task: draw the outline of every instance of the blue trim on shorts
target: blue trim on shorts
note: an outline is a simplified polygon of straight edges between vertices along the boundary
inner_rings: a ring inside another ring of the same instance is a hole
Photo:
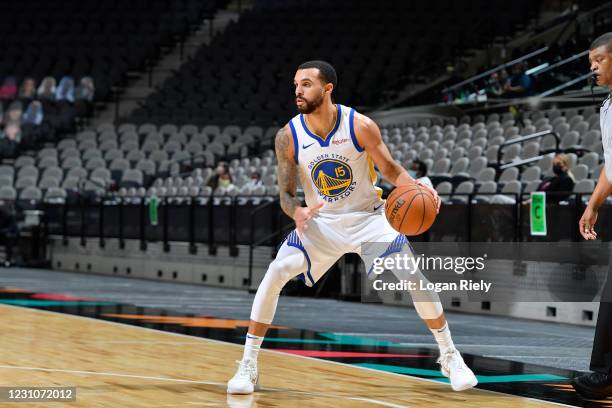
[[[305,248],[298,235],[296,231],[294,230],[287,236],[286,241],[286,245],[294,247],[302,251],[306,259],[308,266],[306,273],[306,275],[310,281],[313,287],[315,283],[311,273],[311,261]],[[298,276],[305,284],[304,272]]]
[[[408,244],[409,248],[414,256],[414,251],[412,248],[405,235],[399,234],[390,244],[384,253],[379,256],[379,258],[384,258],[394,253],[400,253],[404,245],[404,244]],[[372,265],[367,273],[368,277],[372,272],[374,265]]]

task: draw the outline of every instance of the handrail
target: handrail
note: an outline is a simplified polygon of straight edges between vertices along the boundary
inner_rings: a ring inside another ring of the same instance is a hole
[[[101,188],[104,192],[103,196],[105,196],[111,191],[111,187],[113,184],[112,182],[109,184],[104,183],[104,184],[98,182],[92,179],[91,179],[80,177],[78,180],[78,192],[81,196],[89,190],[85,190],[85,187],[86,183],[90,183],[96,186]]]
[[[575,60],[579,58],[581,58],[588,54],[589,50],[586,50],[579,53],[557,62],[547,67],[533,73],[530,75],[536,76],[549,71],[555,68],[566,64]]]
[[[490,75],[503,69],[509,67],[532,57],[548,51],[549,47],[546,46],[527,54],[523,56],[513,60],[506,63],[503,63],[494,68],[484,72],[476,75],[463,81],[449,87],[445,88],[442,92],[450,91],[456,89]]]
[[[551,95],[559,91],[577,83],[586,79],[592,76],[591,72],[584,74],[572,80],[566,82],[560,85],[546,91],[538,95],[538,96],[543,97]]]
[[[501,165],[498,166],[498,170],[504,170],[508,168],[515,167],[523,166],[523,165],[538,161],[544,157],[546,156],[544,155],[539,155],[534,157],[517,161],[515,161]]]
[[[90,183],[99,187],[103,189],[104,189],[106,193],[108,190],[108,186],[105,184],[100,183],[92,179],[82,178],[82,177],[78,179],[79,187],[79,191],[84,190],[84,186],[86,183]]]
[[[541,138],[552,134],[555,138],[556,146],[556,151],[559,151],[560,137],[555,131],[546,130],[546,131],[539,132],[529,135],[524,136],[506,141],[500,145],[497,154],[497,166],[499,169],[502,165],[501,163],[502,149],[507,146],[523,142],[534,139]],[[504,165],[511,164],[509,163],[505,163]]]

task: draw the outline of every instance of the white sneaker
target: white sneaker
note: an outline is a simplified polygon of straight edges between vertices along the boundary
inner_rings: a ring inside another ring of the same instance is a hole
[[[228,394],[251,394],[258,388],[259,380],[257,366],[257,362],[254,360],[243,360],[241,361],[236,361],[239,365],[237,372],[228,382],[227,391]]]
[[[473,387],[477,385],[478,381],[476,377],[472,371],[465,363],[459,352],[455,349],[450,349],[439,357],[438,362],[441,366],[441,371],[444,376],[450,379],[451,388],[455,391],[462,391]]]

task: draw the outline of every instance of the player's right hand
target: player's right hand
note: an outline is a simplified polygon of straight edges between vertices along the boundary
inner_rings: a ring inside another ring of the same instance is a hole
[[[322,206],[323,208],[324,203],[320,203],[311,207],[296,207],[293,218],[295,222],[297,231],[299,236],[301,237],[303,233],[308,227],[307,223],[318,211]]]
[[[597,220],[598,212],[587,206],[579,222],[579,229],[581,234],[585,240],[593,240],[597,238],[597,234],[594,229],[594,226]]]
[[[430,187],[421,181],[417,179],[415,179],[416,184],[424,188],[429,191],[432,195],[433,196],[436,207],[436,214],[439,214],[440,209],[441,205],[441,200],[436,190],[435,189]]]

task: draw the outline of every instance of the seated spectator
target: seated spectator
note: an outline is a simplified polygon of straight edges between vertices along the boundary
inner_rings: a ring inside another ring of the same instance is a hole
[[[428,172],[427,166],[424,162],[418,159],[414,159],[412,163],[410,168],[407,170],[410,176],[428,186],[433,189],[433,184],[431,180],[427,176],[427,170]]]
[[[93,112],[93,103],[94,94],[95,90],[93,81],[91,77],[83,77],[75,91],[75,101],[76,115],[80,117],[88,117],[92,116]]]
[[[10,122],[5,125],[4,133],[3,131],[3,133],[4,137],[8,139],[17,143],[19,143],[19,142],[21,138],[21,132],[19,124],[14,122]]]
[[[83,77],[80,82],[76,89],[75,94],[75,100],[84,100],[92,103],[94,97],[95,89],[92,77]]]
[[[23,104],[19,101],[13,101],[9,106],[4,119],[5,123],[20,123],[22,119],[23,111]]]
[[[17,83],[15,77],[7,77],[4,81],[0,88],[0,99],[12,99],[16,96],[17,92]]]
[[[30,100],[35,98],[36,96],[36,87],[35,80],[32,78],[25,78],[19,90],[19,98],[22,99]]]
[[[215,175],[211,177],[207,185],[211,187],[213,190],[220,186],[226,188],[230,186],[233,182],[230,174],[229,173],[229,167],[227,162],[222,161],[218,163],[215,171]]]
[[[22,120],[24,124],[41,125],[44,117],[43,112],[43,107],[41,101],[32,101],[23,115]]]
[[[18,150],[18,146],[21,140],[21,131],[19,125],[16,123],[9,123],[5,125],[4,131],[0,133],[0,157],[4,157],[13,158],[17,156]]]
[[[506,86],[505,85],[503,96],[509,98],[515,98],[529,96],[533,94],[533,80],[525,73],[526,69],[526,65],[522,62],[514,65],[512,69],[512,73]]]
[[[37,94],[40,99],[51,100],[55,100],[56,84],[56,80],[52,77],[45,77],[41,83],[37,91]]]
[[[545,191],[547,194],[547,202],[554,203],[565,200],[570,196],[574,188],[575,180],[570,168],[570,161],[568,156],[564,154],[558,154],[553,160],[553,168],[554,176],[544,179],[538,187],[537,191]]]
[[[222,174],[221,174],[218,179],[218,186],[226,188],[230,187],[233,184],[231,175],[227,172]]]
[[[507,70],[503,69],[498,73],[496,72],[492,74],[488,82],[487,91],[488,94],[493,97],[500,97],[504,94],[504,90],[507,86],[508,82],[508,75]]]
[[[260,173],[256,172],[254,172],[251,174],[251,178],[247,184],[249,186],[252,188],[253,187],[259,186],[263,185],[263,181],[261,179]]]
[[[60,82],[56,89],[55,94],[55,99],[58,101],[62,101],[62,100],[70,102],[74,102],[74,94],[75,90],[74,83],[74,79],[69,76],[64,76],[60,81]]]

